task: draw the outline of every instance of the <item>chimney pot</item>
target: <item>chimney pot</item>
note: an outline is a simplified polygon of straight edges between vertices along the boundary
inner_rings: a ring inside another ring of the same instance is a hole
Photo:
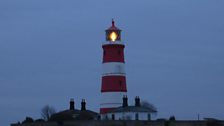
[[[123,98],[123,105],[121,106],[126,107],[128,106],[128,100],[127,95],[124,95]]]
[[[74,99],[72,97],[70,100],[70,110],[74,110],[75,109],[74,104]]]
[[[81,106],[81,111],[87,110],[86,109],[86,104],[85,99],[82,99]]]
[[[140,100],[139,96],[136,96],[135,99],[135,106],[140,107],[141,105],[140,104]]]

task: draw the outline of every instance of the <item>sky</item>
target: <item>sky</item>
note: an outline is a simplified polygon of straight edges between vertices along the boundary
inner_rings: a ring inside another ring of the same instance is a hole
[[[99,111],[101,81],[102,67],[102,43],[105,42],[105,29],[111,26],[111,19],[114,18],[117,27],[122,28],[122,42],[126,45],[125,49],[126,73],[129,103],[133,105],[135,96],[140,96],[141,100],[148,101],[157,107],[158,111],[157,118],[168,118],[173,115],[178,119],[182,120],[197,119],[197,115],[200,114],[200,118],[210,117],[220,119],[224,119],[224,91],[224,15],[224,0],[140,0],[136,1],[124,0],[65,0],[0,0],[0,124],[5,126],[23,120],[28,116],[38,119],[42,108],[46,105],[52,106],[58,111],[68,109],[70,98],[74,98],[76,108],[80,108],[81,99],[86,99],[87,103],[87,108],[97,112]]]

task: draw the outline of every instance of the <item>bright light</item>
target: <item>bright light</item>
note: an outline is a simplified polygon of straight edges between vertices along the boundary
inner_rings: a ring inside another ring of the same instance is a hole
[[[110,35],[110,39],[113,41],[115,41],[117,38],[117,34],[114,32],[113,31]]]

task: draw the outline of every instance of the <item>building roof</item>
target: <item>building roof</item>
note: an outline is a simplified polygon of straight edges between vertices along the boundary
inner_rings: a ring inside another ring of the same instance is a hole
[[[98,113],[88,110],[80,110],[74,109],[76,110],[65,110],[52,115],[50,119],[50,121],[58,121],[73,120],[92,120],[96,118],[97,118],[98,114]]]
[[[122,112],[145,112],[156,113],[157,111],[152,108],[143,106],[128,106],[124,107],[123,106],[116,108],[109,111],[110,112],[115,112],[113,113]]]
[[[115,23],[113,19],[112,22],[112,26],[107,29],[106,31],[122,31],[120,29],[115,26]]]

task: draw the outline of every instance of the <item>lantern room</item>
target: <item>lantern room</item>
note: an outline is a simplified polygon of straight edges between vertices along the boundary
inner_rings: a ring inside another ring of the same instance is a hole
[[[112,26],[106,30],[106,41],[115,42],[116,41],[120,41],[121,39],[121,35],[120,37],[121,30],[116,27],[115,24],[114,20],[112,20]]]

